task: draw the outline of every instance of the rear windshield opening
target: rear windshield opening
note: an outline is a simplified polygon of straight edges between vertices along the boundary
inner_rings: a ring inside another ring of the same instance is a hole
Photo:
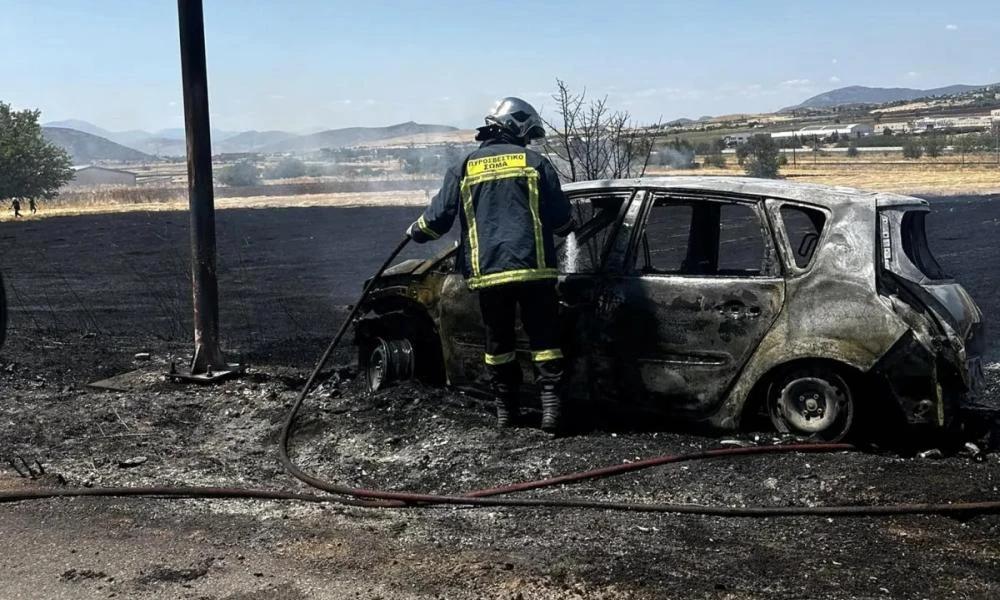
[[[928,245],[925,228],[925,217],[927,213],[922,211],[910,211],[903,214],[901,225],[901,239],[903,250],[910,261],[916,267],[928,278],[934,280],[948,279],[949,277],[944,271],[934,257]]]

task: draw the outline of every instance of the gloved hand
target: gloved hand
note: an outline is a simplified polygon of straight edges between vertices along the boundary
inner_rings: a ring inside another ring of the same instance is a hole
[[[429,240],[428,236],[420,229],[417,222],[413,222],[406,231],[406,235],[416,243],[423,243]]]

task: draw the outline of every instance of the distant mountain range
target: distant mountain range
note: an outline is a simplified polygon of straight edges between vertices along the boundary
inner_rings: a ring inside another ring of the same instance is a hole
[[[812,97],[797,105],[784,108],[781,112],[804,108],[828,108],[838,106],[856,104],[880,104],[892,102],[913,100],[933,96],[942,96],[959,94],[984,88],[988,85],[955,85],[925,90],[909,88],[888,88],[857,86],[850,86],[829,91]]]
[[[333,148],[358,145],[367,142],[420,134],[441,133],[456,131],[456,127],[437,125],[419,124],[412,121],[386,127],[355,127],[323,131],[309,135],[298,136],[265,145],[259,149],[263,152],[307,152],[314,151],[324,148]]]
[[[183,129],[167,129],[152,133],[140,130],[122,131],[110,131],[82,120],[66,120],[43,124],[43,130],[51,140],[67,149],[76,162],[149,160],[153,156],[183,156],[187,152]],[[254,131],[234,132],[212,129],[213,153],[236,153],[255,152],[270,153],[315,151],[324,148],[342,147],[411,135],[457,131],[455,127],[408,122],[385,127],[355,127],[322,131],[305,135],[282,131]]]
[[[103,137],[74,129],[59,127],[42,127],[42,134],[48,141],[65,149],[69,154],[74,164],[85,164],[100,161],[133,162],[147,161],[153,158],[149,155],[111,141]]]

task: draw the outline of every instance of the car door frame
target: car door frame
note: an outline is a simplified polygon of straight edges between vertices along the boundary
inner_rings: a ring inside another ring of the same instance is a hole
[[[695,419],[709,419],[723,403],[729,391],[784,305],[784,277],[771,224],[764,206],[763,198],[738,194],[726,194],[707,190],[651,189],[645,190],[618,274],[610,276],[598,302],[598,319],[604,319],[606,331],[597,336],[595,363],[617,363],[612,376],[617,378],[617,384],[607,381],[607,369],[592,371],[594,377],[606,380],[595,382],[594,389],[623,408],[650,409],[657,412],[680,413]],[[759,221],[764,251],[761,274],[757,276],[665,274],[643,274],[636,269],[650,213],[657,200],[665,196],[680,201],[701,202],[705,201],[748,206]],[[753,340],[749,340],[738,356],[726,360],[719,353],[693,352],[694,348],[668,355],[663,349],[683,350],[683,343],[658,343],[657,350],[638,346],[630,357],[628,345],[614,338],[628,329],[616,329],[623,316],[633,319],[644,319],[645,323],[631,326],[636,332],[662,326],[660,317],[671,314],[670,307],[658,303],[642,304],[635,296],[650,286],[660,288],[657,297],[678,299],[700,285],[712,293],[701,297],[726,297],[720,290],[731,282],[749,282],[764,297],[758,313],[752,314],[752,307],[739,308],[740,300],[709,306],[693,303],[685,308],[681,302],[677,310],[697,311],[710,322],[721,323],[728,319],[746,322],[754,321]],[[718,385],[720,374],[725,374],[724,384]]]
[[[483,325],[475,292],[468,290],[456,264],[455,271],[447,275],[442,283],[437,319],[441,336],[446,378],[450,385],[466,386],[475,385],[482,371],[482,354],[485,350]],[[557,286],[560,298],[560,318],[562,347],[575,346],[567,353],[568,362],[575,361],[578,354],[586,351],[586,341],[576,336],[586,335],[586,326],[576,322],[567,323],[567,313],[574,311],[587,315],[592,312],[593,297],[591,292],[603,277],[612,255],[618,248],[618,240],[622,231],[627,231],[630,237],[632,228],[629,224],[629,214],[634,219],[643,198],[633,185],[609,188],[601,187],[573,191],[567,195],[570,201],[589,197],[620,195],[625,196],[623,204],[613,222],[609,225],[611,231],[602,251],[598,270],[587,273],[559,274]],[[530,353],[526,350],[525,337],[519,321],[517,325],[518,345],[516,351],[523,368],[530,371]],[[573,377],[575,369],[571,363],[568,385],[572,393],[583,385]],[[456,335],[457,330],[463,330],[463,335]],[[623,255],[628,246],[618,252]]]

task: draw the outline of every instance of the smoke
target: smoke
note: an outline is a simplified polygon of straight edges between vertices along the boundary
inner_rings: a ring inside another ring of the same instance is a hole
[[[695,153],[693,149],[683,148],[677,149],[669,147],[664,147],[659,150],[660,164],[664,166],[668,166],[672,168],[679,168],[684,169],[693,167],[695,160]]]

